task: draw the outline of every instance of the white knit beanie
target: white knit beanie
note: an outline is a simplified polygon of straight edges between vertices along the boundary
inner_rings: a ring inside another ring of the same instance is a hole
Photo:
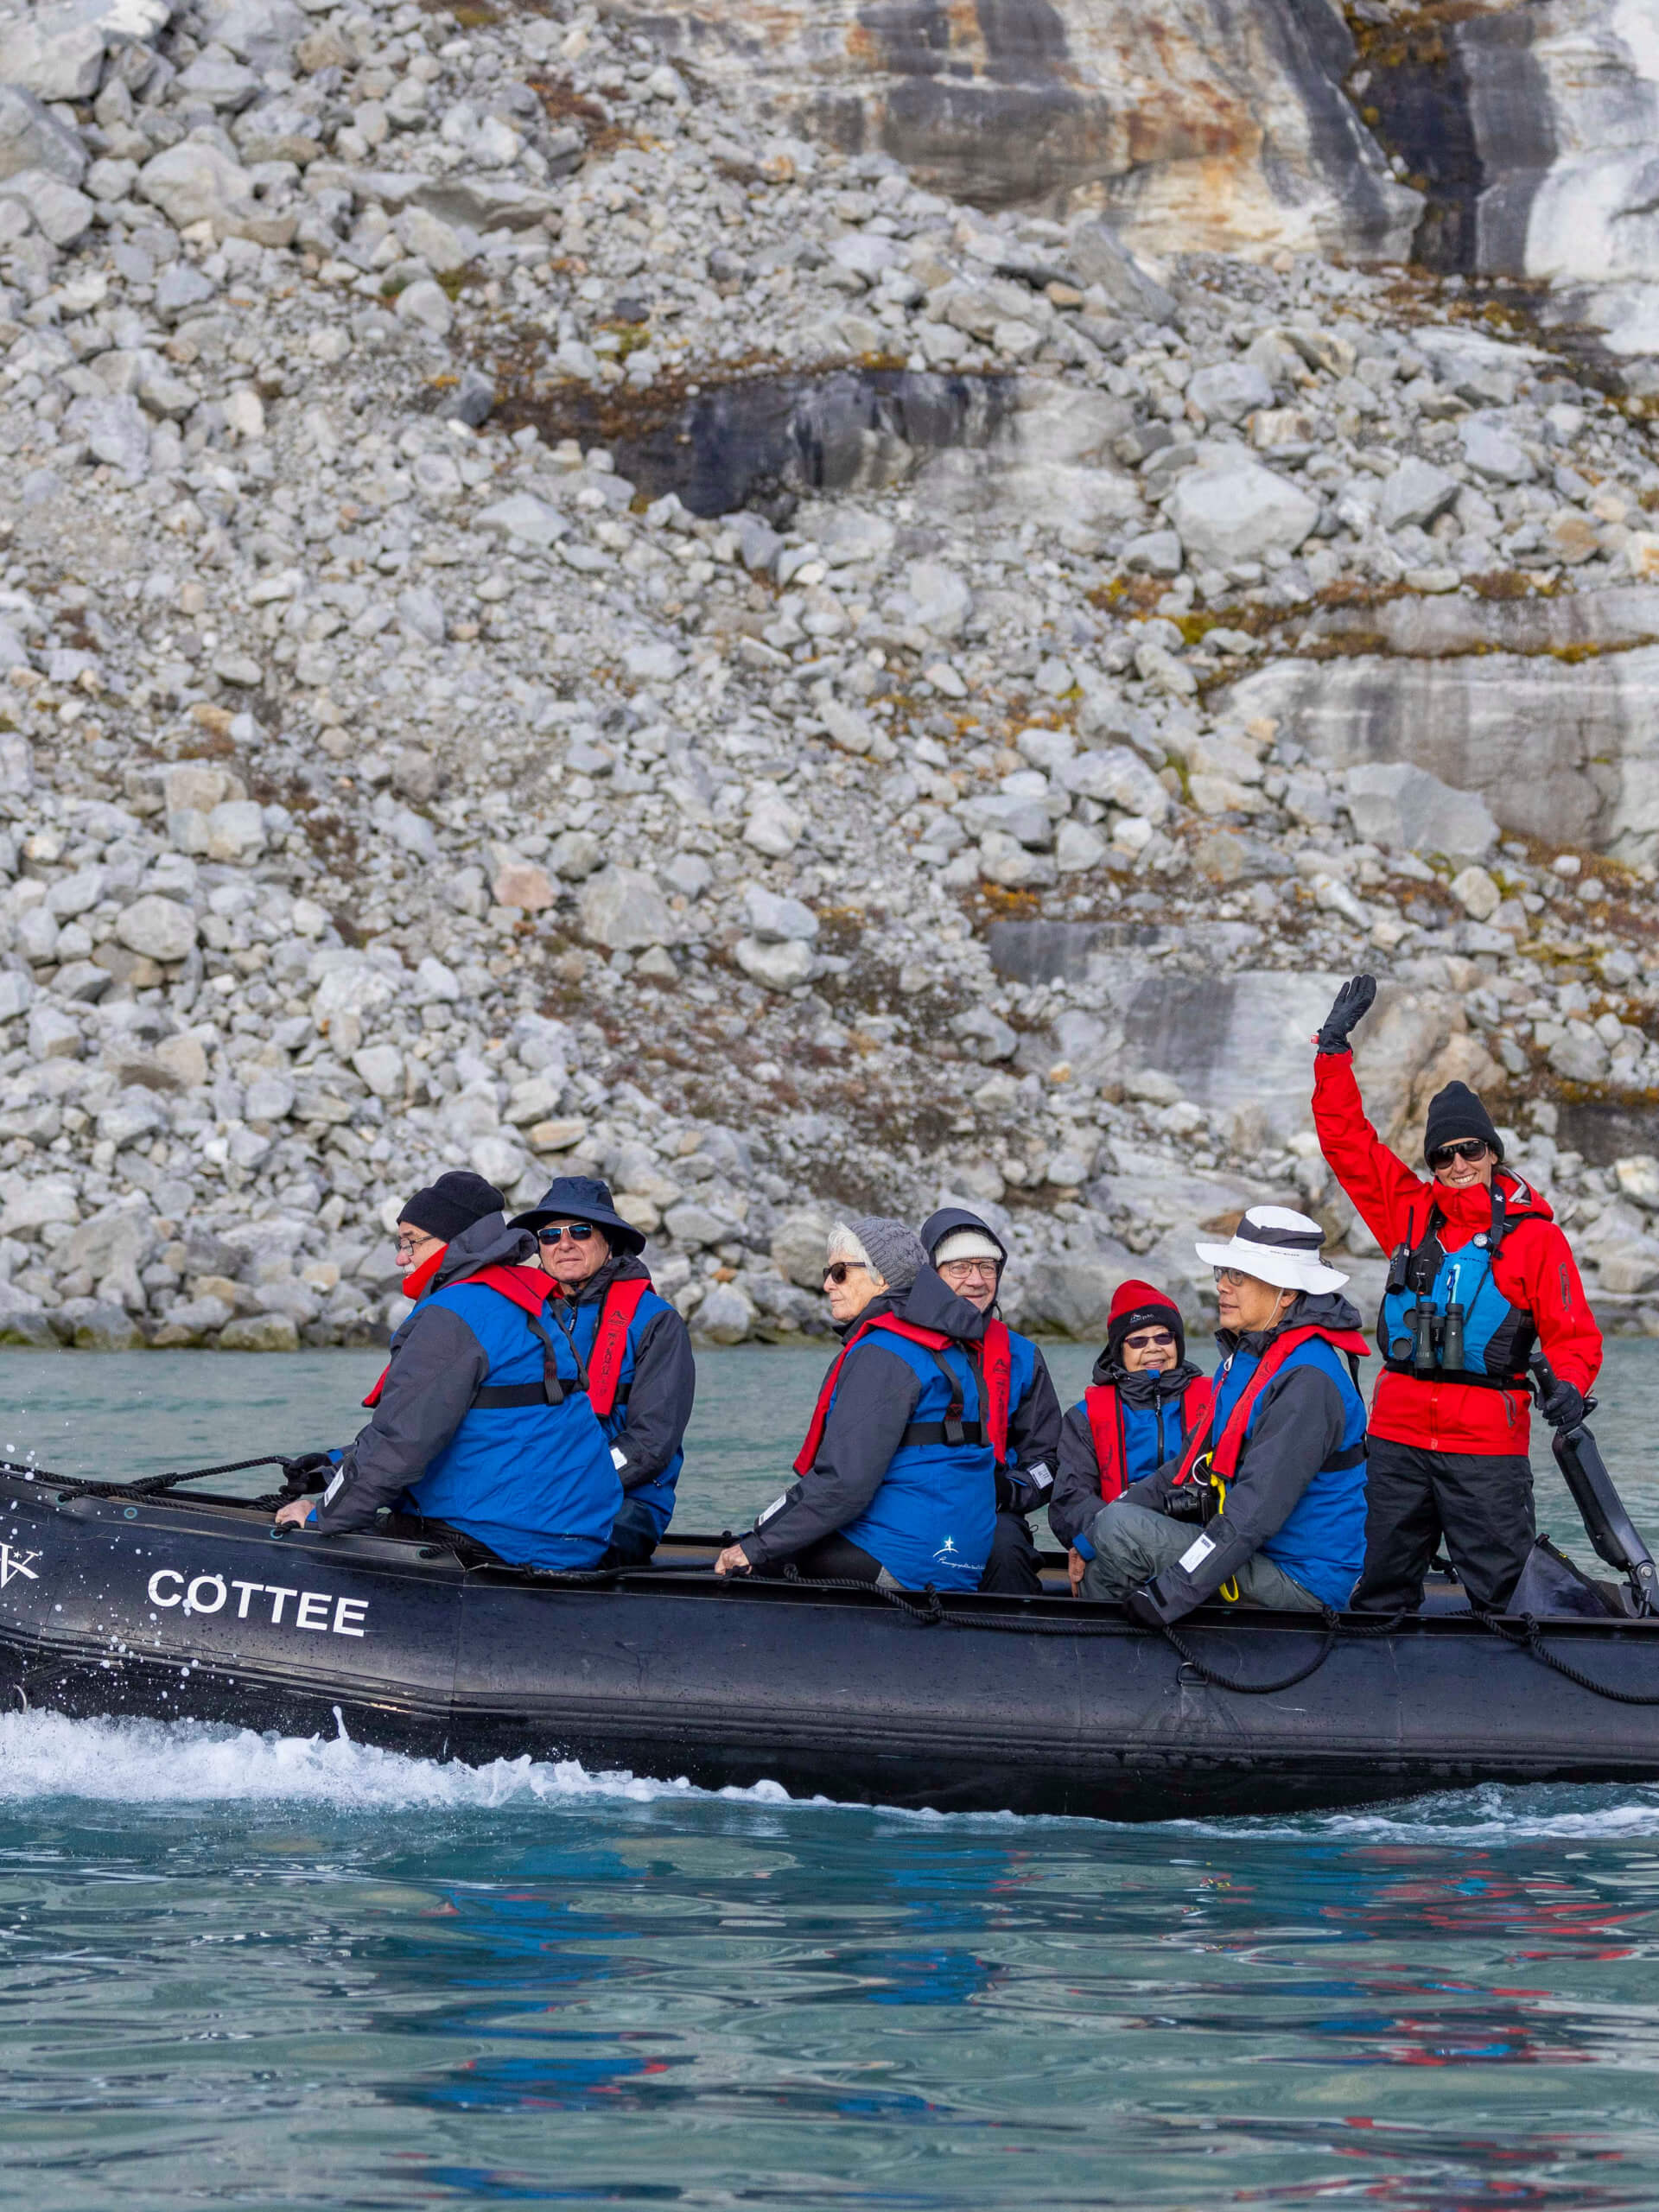
[[[987,1259],[1001,1263],[1007,1257],[1001,1248],[982,1230],[963,1228],[952,1230],[942,1239],[933,1255],[933,1264],[937,1269],[950,1262],[971,1259]]]

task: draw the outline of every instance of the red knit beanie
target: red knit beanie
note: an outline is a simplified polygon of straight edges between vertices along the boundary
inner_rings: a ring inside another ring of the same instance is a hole
[[[1106,1350],[1109,1357],[1115,1359],[1124,1338],[1136,1328],[1157,1323],[1169,1328],[1175,1337],[1179,1360],[1185,1360],[1184,1325],[1179,1311],[1173,1298],[1147,1281],[1131,1279],[1120,1286],[1109,1305]]]

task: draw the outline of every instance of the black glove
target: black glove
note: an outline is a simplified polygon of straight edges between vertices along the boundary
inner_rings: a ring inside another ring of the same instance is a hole
[[[1130,1618],[1143,1626],[1155,1629],[1182,1618],[1187,1608],[1175,1602],[1160,1590],[1158,1579],[1154,1577],[1146,1584],[1131,1591],[1124,1603]]]
[[[1363,974],[1350,979],[1338,992],[1316,1040],[1319,1053],[1336,1053],[1348,1050],[1350,1034],[1373,1004],[1377,991],[1375,977]]]
[[[283,1461],[286,1496],[294,1498],[323,1491],[336,1471],[336,1464],[327,1452],[312,1452]]]
[[[1581,1393],[1573,1386],[1558,1377],[1542,1399],[1541,1408],[1544,1419],[1554,1428],[1563,1431],[1576,1427],[1582,1423],[1586,1414],[1586,1402]]]

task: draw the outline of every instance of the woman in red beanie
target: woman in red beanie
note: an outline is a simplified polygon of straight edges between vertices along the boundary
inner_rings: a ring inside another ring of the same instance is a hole
[[[1167,1460],[1179,1459],[1187,1437],[1209,1413],[1211,1385],[1185,1356],[1184,1325],[1178,1307],[1168,1295],[1147,1282],[1130,1279],[1120,1287],[1110,1303],[1107,1338],[1084,1398],[1068,1412],[1062,1425],[1057,1475],[1049,1509],[1050,1529],[1070,1553],[1070,1576],[1075,1591],[1093,1551],[1087,1532],[1102,1507]]]

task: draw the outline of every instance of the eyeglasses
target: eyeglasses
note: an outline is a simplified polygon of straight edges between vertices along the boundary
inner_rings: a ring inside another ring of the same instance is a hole
[[[1124,1339],[1125,1347],[1139,1351],[1160,1350],[1174,1346],[1175,1338],[1168,1330],[1159,1329],[1131,1335]]]
[[[394,1253],[400,1257],[410,1256],[425,1243],[442,1242],[427,1232],[416,1232],[412,1234],[401,1234],[395,1238]]]
[[[994,1280],[997,1274],[997,1262],[990,1260],[967,1259],[944,1262],[939,1272],[947,1278],[987,1277]]]
[[[582,1243],[592,1238],[596,1233],[593,1224],[577,1222],[550,1224],[537,1230],[538,1242],[543,1246],[556,1246],[562,1238],[567,1236],[575,1243]]]
[[[1436,1147],[1428,1154],[1428,1163],[1432,1170],[1438,1171],[1448,1166],[1454,1158],[1478,1164],[1488,1155],[1489,1147],[1485,1140],[1466,1139],[1450,1142]]]
[[[1217,1287],[1237,1287],[1252,1279],[1245,1270],[1230,1267],[1217,1267],[1212,1271]]]
[[[823,1272],[824,1283],[839,1286],[845,1284],[850,1268],[863,1268],[865,1263],[855,1262],[838,1262],[827,1265]]]

